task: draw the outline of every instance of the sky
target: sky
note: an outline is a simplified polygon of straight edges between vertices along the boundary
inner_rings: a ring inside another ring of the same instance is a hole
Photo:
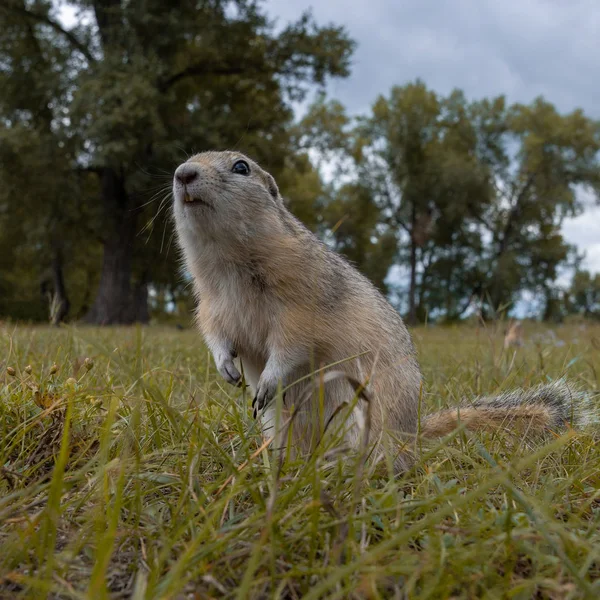
[[[510,102],[530,102],[541,94],[565,113],[581,107],[589,117],[600,119],[600,0],[323,0],[311,3],[304,0],[266,0],[267,11],[282,24],[299,17],[309,7],[319,23],[333,22],[344,25],[357,44],[351,74],[348,79],[334,81],[328,87],[329,95],[339,100],[354,114],[366,113],[378,95],[388,93],[392,85],[401,85],[419,78],[437,92],[444,95],[456,88],[462,89],[471,100],[504,94]],[[563,230],[564,237],[586,253],[585,268],[600,273],[600,208],[586,195],[587,208],[583,215],[566,221]]]
[[[315,0],[264,0],[264,6],[281,27],[310,8],[319,23],[331,22],[344,25],[357,44],[350,78],[332,81],[328,87],[328,95],[341,101],[352,114],[366,113],[378,95],[387,93],[393,85],[400,85],[419,78],[443,96],[458,87],[471,99],[505,94],[509,102],[530,102],[541,94],[565,113],[580,107],[591,117],[600,119],[600,0]],[[588,207],[581,216],[566,221],[563,228],[565,238],[587,254],[583,267],[600,273],[600,209],[591,198],[586,198]],[[65,10],[62,16],[65,24],[73,24],[73,12]]]

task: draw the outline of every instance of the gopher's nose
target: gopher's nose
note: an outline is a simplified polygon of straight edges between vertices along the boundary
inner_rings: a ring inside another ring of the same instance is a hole
[[[197,166],[193,164],[189,163],[184,163],[177,168],[175,172],[175,179],[183,185],[189,184],[193,182],[199,175]]]

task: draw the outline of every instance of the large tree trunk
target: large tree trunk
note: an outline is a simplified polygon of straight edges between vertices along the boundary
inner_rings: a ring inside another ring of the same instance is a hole
[[[53,309],[51,317],[51,321],[53,325],[57,326],[66,319],[70,308],[70,302],[67,293],[64,281],[62,251],[59,246],[55,250],[52,262],[52,277],[54,294],[53,301]]]
[[[133,319],[134,321],[142,323],[148,323],[150,319],[150,316],[148,304],[148,280],[147,273],[144,272],[139,282],[137,282],[134,288],[132,301]]]
[[[148,297],[143,290],[132,291],[132,265],[135,242],[137,218],[140,209],[127,194],[124,176],[111,166],[101,169],[101,190],[105,216],[105,232],[103,262],[99,285],[95,299],[85,318],[86,322],[99,325],[122,324],[130,324],[140,319],[147,321],[147,309],[142,306]],[[121,32],[122,18],[121,0],[94,0],[92,4],[94,10],[100,38],[105,57],[113,52],[122,53],[119,36]]]
[[[112,168],[104,168],[101,174],[101,185],[102,201],[105,209],[106,229],[102,270],[99,285],[95,299],[85,318],[86,322],[99,325],[130,324],[136,321],[143,312],[140,305],[147,296],[139,297],[139,293],[135,299],[131,289],[132,263],[136,231],[138,208],[132,205],[125,189],[124,179]]]
[[[57,326],[66,319],[68,313],[70,308],[70,303],[64,281],[63,266],[63,251],[60,243],[55,240],[51,241],[52,258],[50,268],[45,274],[40,284],[41,295],[47,300],[49,309],[49,319],[52,325]]]
[[[559,323],[563,321],[560,300],[557,294],[549,286],[544,288],[545,303],[543,317],[543,322],[552,322]]]

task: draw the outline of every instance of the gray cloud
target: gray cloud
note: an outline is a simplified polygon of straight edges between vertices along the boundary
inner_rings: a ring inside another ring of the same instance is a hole
[[[318,21],[344,24],[358,44],[350,79],[331,82],[328,93],[343,102],[352,113],[365,113],[379,94],[386,94],[392,86],[421,78],[430,87],[443,95],[455,88],[460,88],[472,99],[505,94],[509,102],[529,102],[539,95],[554,103],[560,111],[568,112],[580,107],[592,118],[600,118],[600,71],[597,60],[600,53],[600,2],[592,0],[324,0],[311,6]],[[563,230],[566,239],[588,253],[585,267],[600,272],[600,209],[589,208],[583,216],[567,221]],[[311,4],[306,0],[266,0],[267,10],[282,23],[298,18]]]
[[[352,75],[348,80],[331,83],[330,92],[341,99],[353,112],[366,110],[379,93],[386,93],[392,85],[405,83],[419,77],[443,95],[458,86],[471,98],[506,94],[510,101],[529,101],[542,94],[564,111],[581,106],[591,116],[600,117],[600,79],[598,75],[597,58],[600,47],[600,4],[593,0],[403,0],[329,0],[313,5],[313,12],[320,22],[331,21],[344,24],[358,44]],[[305,0],[268,0],[266,4],[271,14],[285,21],[296,18],[311,4]]]

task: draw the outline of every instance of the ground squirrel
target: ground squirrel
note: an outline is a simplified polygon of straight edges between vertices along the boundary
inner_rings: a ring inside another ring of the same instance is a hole
[[[507,349],[513,346],[519,346],[519,347],[524,345],[524,340],[523,329],[522,324],[518,321],[513,321],[511,320],[505,332],[504,341],[504,348]]]
[[[460,422],[472,429],[526,421],[528,428],[537,430],[558,427],[571,419],[572,391],[562,382],[465,403],[460,409],[446,410],[425,417],[418,423],[421,375],[411,337],[400,316],[377,289],[345,259],[331,250],[287,210],[273,177],[252,160],[237,152],[204,152],[192,157],[174,171],[173,206],[177,235],[187,269],[192,274],[198,302],[197,322],[222,377],[233,385],[240,385],[242,374],[255,395],[253,407],[260,412],[264,428],[274,428],[273,399],[280,385],[286,387],[281,423],[290,423],[291,412],[295,412],[290,431],[281,426],[274,434],[277,446],[290,439],[293,450],[308,453],[320,439],[325,425],[343,417],[344,437],[349,446],[358,446],[368,410],[370,440],[390,439],[386,434],[433,437],[451,432]],[[322,386],[323,393],[306,394],[307,376],[327,364],[348,376],[331,379]],[[405,446],[395,456],[395,468],[400,472],[411,465],[413,453]],[[352,381],[365,383],[369,400],[357,400]],[[339,409],[354,400],[348,412]]]

